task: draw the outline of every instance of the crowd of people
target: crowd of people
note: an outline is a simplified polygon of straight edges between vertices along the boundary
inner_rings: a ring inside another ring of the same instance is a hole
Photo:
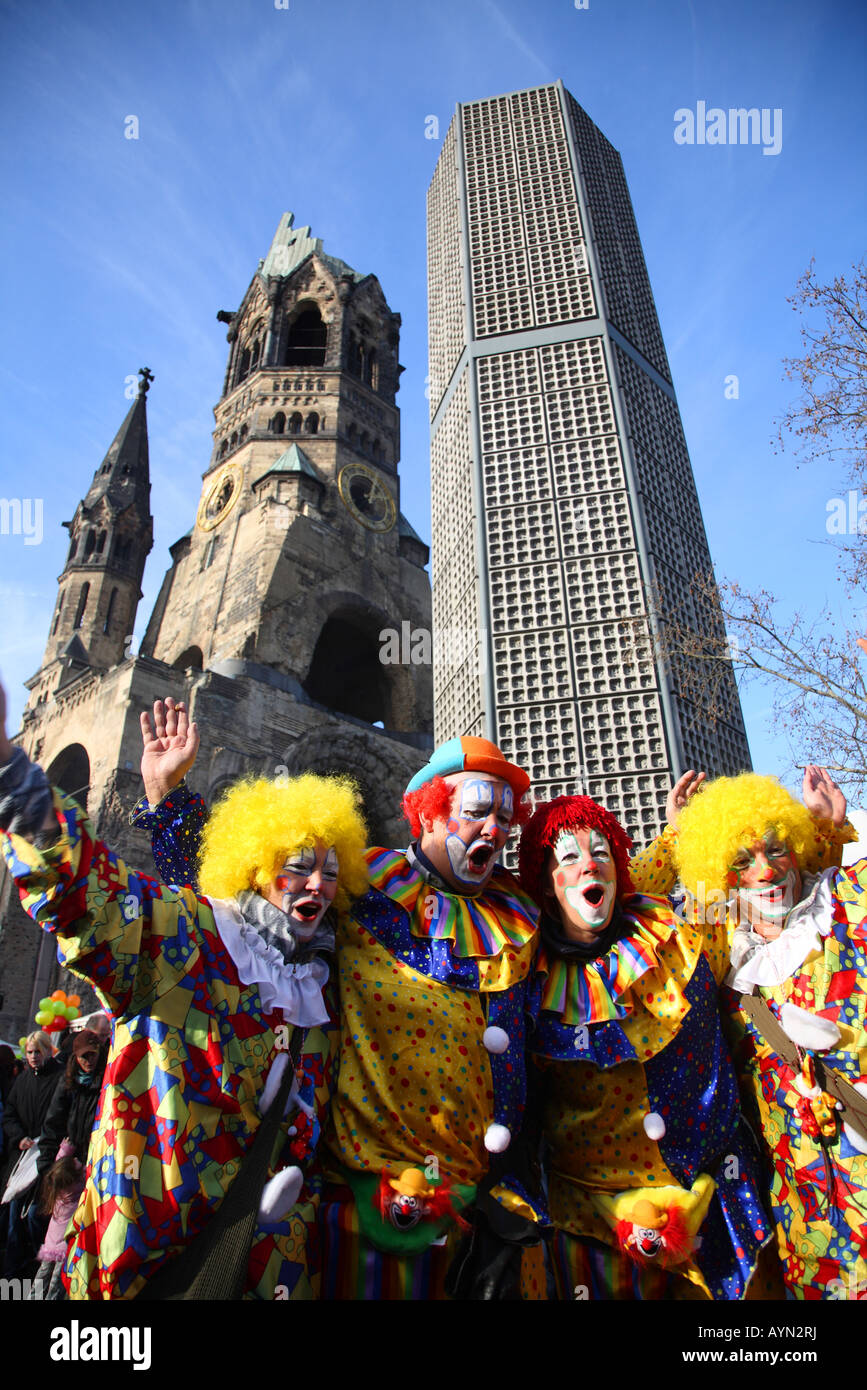
[[[486,739],[464,736],[441,744],[410,782],[402,803],[412,838],[407,850],[370,848],[354,785],[338,776],[241,780],[210,811],[184,780],[196,759],[198,729],[170,698],[142,716],[144,793],[132,820],[150,833],[157,878],[127,865],[95,835],[85,813],[0,733],[0,825],[6,862],[32,918],[55,937],[60,962],[95,988],[111,1039],[83,1029],[61,1065],[43,1033],[28,1038],[25,1067],[3,1099],[7,1169],[39,1141],[33,1185],[6,1202],[8,1274],[30,1253],[51,1296],[85,1299],[826,1299],[867,1295],[867,1044],[865,1032],[867,861],[842,869],[842,847],[854,838],[843,795],[823,769],[807,767],[800,803],[771,778],[748,774],[712,781],[688,771],[670,792],[664,833],[639,854],[612,813],[580,794],[532,806],[529,776]],[[519,836],[516,876],[499,863],[510,834]]]

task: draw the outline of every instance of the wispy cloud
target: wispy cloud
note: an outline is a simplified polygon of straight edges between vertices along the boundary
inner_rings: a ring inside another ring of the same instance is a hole
[[[537,54],[515,27],[500,7],[492,0],[484,0],[483,8],[492,16],[506,39],[514,45],[528,61],[537,67],[547,80],[551,75],[552,70],[549,64]]]

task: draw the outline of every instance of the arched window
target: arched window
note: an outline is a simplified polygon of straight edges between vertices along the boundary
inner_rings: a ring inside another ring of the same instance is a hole
[[[77,540],[74,536],[71,541],[68,556],[67,563],[71,562],[75,558],[77,550]]]
[[[357,438],[358,434],[356,422],[351,422],[347,431],[347,438],[352,447],[355,448],[357,444]]]
[[[59,625],[62,612],[65,594],[65,590],[61,590],[59,595],[55,619],[52,629],[52,636],[56,634]]]
[[[327,338],[327,330],[317,306],[312,304],[302,308],[290,326],[284,360],[287,365],[324,365]]]
[[[103,628],[103,633],[108,635],[114,611],[118,591],[116,587],[112,589],[107,610]]]
[[[269,428],[273,434],[281,435],[285,432],[286,418],[284,412],[277,412],[272,419]]]
[[[96,534],[93,530],[89,529],[86,534],[84,552],[84,560],[89,559],[93,552],[96,541]]]
[[[197,646],[190,646],[179,655],[172,664],[172,668],[183,671],[191,669],[202,671],[203,667],[203,655],[201,649]]]
[[[242,352],[238,375],[238,383],[242,382],[250,372],[250,365],[251,355],[248,347]]]
[[[81,589],[73,628],[77,630],[81,628],[87,603],[89,591],[89,583],[86,582]]]
[[[220,458],[224,457],[228,450],[228,439],[224,438],[221,443],[219,453]]]
[[[304,424],[305,433],[314,434],[318,432],[319,418],[317,412],[311,412],[308,416]]]
[[[377,630],[356,613],[348,610],[333,615],[326,621],[319,635],[304,688],[311,698],[331,709],[371,723],[380,723],[387,728],[392,726],[391,688],[388,677],[388,669],[380,662],[380,647]]]
[[[382,447],[381,442],[377,437],[373,442],[371,449],[372,456],[375,461],[382,461]]]
[[[54,759],[47,771],[49,781],[77,800],[86,811],[90,777],[90,766],[88,754],[83,746],[78,743],[69,746]]]
[[[290,417],[288,433],[295,435],[301,432],[303,422],[301,414],[296,412]]]
[[[369,451],[369,436],[367,432],[363,432],[360,437],[359,446],[360,451],[366,455]]]
[[[239,433],[239,442],[243,442],[247,435],[249,427],[247,423],[244,423],[241,427]]]
[[[231,436],[230,441],[230,448],[234,449],[237,445],[238,441],[238,432],[234,431]]]
[[[101,555],[104,550],[106,538],[106,532],[104,529],[99,532],[96,543],[95,552],[97,555]]]
[[[252,349],[250,370],[253,371],[258,367],[261,351],[261,341],[257,338],[253,345]]]
[[[200,572],[210,567],[213,562],[214,556],[218,546],[218,538],[211,536],[207,542],[203,551],[200,566]]]
[[[365,366],[365,381],[375,391],[378,387],[378,365],[375,351],[370,349]]]

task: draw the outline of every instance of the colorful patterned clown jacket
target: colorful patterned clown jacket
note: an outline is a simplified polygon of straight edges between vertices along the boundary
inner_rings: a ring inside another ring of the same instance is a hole
[[[222,909],[188,889],[169,888],[127,867],[95,834],[86,816],[71,798],[53,793],[61,835],[43,851],[17,836],[2,834],[3,851],[27,912],[56,939],[60,963],[91,983],[114,1021],[113,1040],[88,1161],[86,1185],[75,1216],[64,1278],[72,1299],[133,1299],[171,1255],[178,1253],[202,1228],[232,1183],[260,1122],[259,1104],[268,1074],[289,1033],[281,1008],[263,1009],[259,986],[243,984],[214,919]],[[249,1261],[247,1297],[310,1297],[307,1243],[315,1224],[309,1191],[283,1222],[257,1228]],[[300,1089],[303,1106],[292,1120],[279,1163],[306,1165],[317,1138],[318,1118],[330,1095],[330,1035],[327,1027],[310,1029],[304,1043]]]
[[[622,904],[625,931],[605,955],[591,962],[559,957],[543,944],[536,967],[534,1003],[538,1021],[529,1046],[539,1074],[543,1129],[550,1148],[549,1206],[556,1231],[555,1264],[561,1297],[572,1297],[573,1282],[590,1278],[590,1297],[660,1297],[677,1274],[694,1286],[697,1297],[741,1299],[772,1228],[762,1205],[758,1157],[740,1112],[737,1081],[721,1032],[717,988],[727,969],[726,943],[679,919],[666,899],[635,895]],[[674,1231],[673,1214],[681,1220],[682,1250],[656,1249],[645,1264],[631,1260],[620,1221],[645,1226],[649,1209]],[[589,1258],[582,1243],[602,1254]]]
[[[326,1286],[331,1280],[331,1297],[361,1296],[365,1279],[359,1267],[367,1251],[374,1269],[376,1250],[409,1257],[424,1251],[450,1223],[422,1219],[404,1232],[376,1202],[377,1189],[412,1169],[428,1175],[449,1192],[456,1211],[467,1204],[488,1176],[493,1154],[508,1159],[508,1147],[520,1124],[525,1102],[525,992],[536,944],[536,908],[507,871],[497,867],[481,895],[466,898],[432,885],[409,854],[376,848],[367,851],[372,891],[357,902],[338,936],[341,1050],[328,1144],[335,1160],[335,1174],[347,1187],[344,1200],[322,1205],[326,1216]],[[493,1196],[509,1210],[535,1222],[540,1212],[526,1188],[513,1175],[494,1184]],[[395,1290],[394,1296],[413,1296],[410,1290]],[[419,1287],[414,1296],[429,1296],[429,1291]]]
[[[732,997],[735,1055],[751,1089],[774,1166],[771,1198],[786,1282],[796,1297],[806,1299],[867,1298],[867,1140],[849,1125],[821,1084],[830,1069],[867,1090],[867,859],[847,869],[827,869],[814,880],[808,880],[797,927],[788,927],[738,974],[739,987],[744,988],[743,974],[766,975],[772,970],[781,983],[760,985],[758,992],[799,1046],[801,1068],[783,1061],[737,1005],[739,994]],[[792,1018],[785,1006],[793,1005],[826,1023],[826,1038],[803,1036],[801,1017]]]

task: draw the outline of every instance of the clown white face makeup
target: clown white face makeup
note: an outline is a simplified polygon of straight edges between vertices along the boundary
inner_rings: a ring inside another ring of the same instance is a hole
[[[774,832],[769,832],[764,838],[739,849],[729,871],[729,886],[735,891],[741,919],[767,940],[775,939],[783,929],[786,917],[801,896],[802,882],[796,857]]]
[[[610,923],[616,898],[616,870],[608,840],[596,829],[581,828],[561,833],[549,856],[547,902],[548,912],[559,919],[568,938],[584,944],[591,944]]]
[[[453,790],[449,819],[426,823],[424,819],[420,848],[445,881],[462,893],[479,892],[488,881],[510,833],[514,810],[514,796],[511,786],[503,780],[475,772],[465,772],[444,779]]]
[[[338,861],[335,849],[317,841],[313,847],[302,847],[289,853],[264,896],[287,915],[298,938],[307,941],[315,931],[336,894],[338,877]]]

